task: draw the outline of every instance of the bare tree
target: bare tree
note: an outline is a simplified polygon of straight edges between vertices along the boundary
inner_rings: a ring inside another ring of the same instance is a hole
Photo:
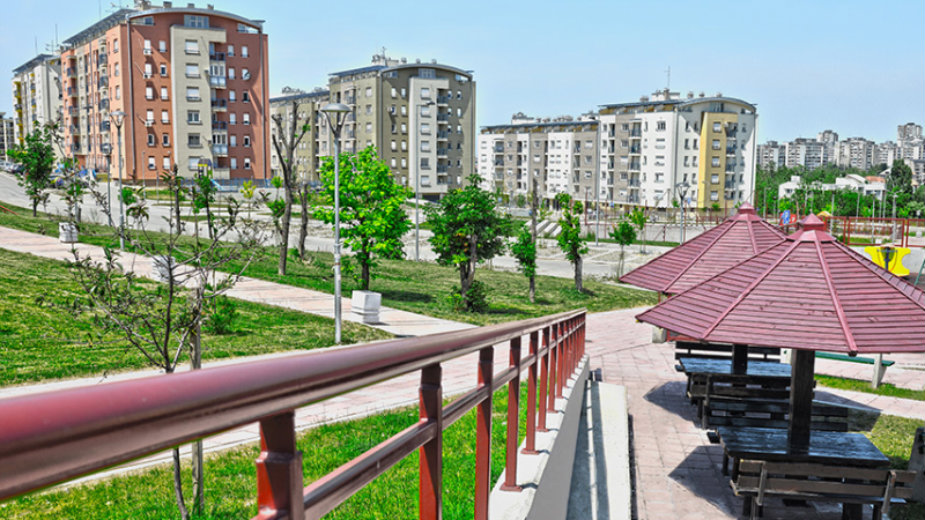
[[[185,353],[194,369],[201,367],[201,327],[203,320],[218,309],[217,302],[236,282],[262,245],[263,236],[257,224],[251,220],[239,218],[240,208],[235,199],[230,199],[227,214],[215,219],[214,233],[207,241],[183,236],[184,224],[180,218],[180,200],[186,191],[181,185],[179,177],[174,173],[164,173],[163,179],[172,197],[173,209],[167,218],[169,233],[150,233],[146,227],[148,216],[143,198],[133,201],[126,215],[136,224],[127,228],[125,237],[129,248],[154,260],[154,276],[164,283],[159,284],[141,278],[135,269],[140,257],[128,256],[122,259],[119,252],[105,247],[103,258],[92,258],[73,249],[74,260],[69,263],[73,275],[85,294],[69,307],[75,312],[91,314],[102,328],[119,334],[152,365],[169,374],[175,372]],[[201,512],[203,502],[202,479],[202,449],[200,442],[193,446],[194,509]],[[182,487],[179,447],[173,449],[175,494],[179,511],[184,520],[189,518]],[[236,269],[229,273],[217,273],[235,261]]]
[[[280,169],[282,173],[282,182],[284,189],[284,207],[280,208],[282,213],[278,215],[274,209],[274,219],[280,239],[279,252],[278,275],[285,275],[286,271],[289,236],[291,219],[292,205],[296,188],[296,180],[294,174],[294,154],[301,140],[309,130],[310,126],[307,120],[300,124],[300,118],[297,100],[293,99],[289,113],[279,112],[271,116],[274,123],[274,131],[272,135],[272,142],[280,162]],[[303,224],[307,227],[307,200],[303,196],[302,211]],[[283,117],[288,114],[288,121]]]

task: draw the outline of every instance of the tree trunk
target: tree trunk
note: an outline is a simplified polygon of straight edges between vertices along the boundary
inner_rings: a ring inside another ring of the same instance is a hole
[[[368,261],[360,261],[361,267],[361,289],[368,291],[370,286],[370,270]]]
[[[620,254],[619,258],[617,274],[617,278],[618,278],[622,277],[624,266],[624,247],[621,243],[620,250]]]
[[[300,260],[305,261],[305,243],[307,236],[307,230],[309,221],[308,206],[309,186],[307,182],[303,182],[301,188],[301,213],[298,248]]]
[[[537,186],[538,182],[536,178],[532,178],[531,208],[531,235],[534,248],[536,252],[537,236],[537,212],[538,208],[537,199]],[[535,303],[535,276],[531,275],[529,278],[529,299],[531,303]],[[534,264],[535,262],[535,254],[534,256]]]
[[[292,199],[292,191],[288,184],[284,191],[285,195],[285,209],[281,221],[280,234],[278,274],[282,276],[286,274],[288,246],[291,219]]]
[[[193,494],[193,510],[196,515],[202,514],[204,507],[203,452],[203,445],[202,440],[196,440],[192,446],[192,472]],[[201,369],[201,325],[197,323],[191,339],[191,366],[192,370],[197,370]]]
[[[463,299],[465,299],[465,296],[468,289],[468,282],[467,284],[468,276],[467,277],[468,269],[468,263],[463,263],[459,265],[460,285],[460,294]]]
[[[574,277],[575,285],[578,292],[583,292],[582,279],[582,259],[579,255],[575,260],[574,265],[575,270]]]
[[[173,464],[174,486],[175,493],[178,509],[182,520],[189,520],[189,513],[186,507],[183,495],[180,460],[179,447],[175,447],[173,450]]]
[[[32,215],[34,218],[37,217],[37,208],[38,202],[37,200],[33,200],[32,209]]]

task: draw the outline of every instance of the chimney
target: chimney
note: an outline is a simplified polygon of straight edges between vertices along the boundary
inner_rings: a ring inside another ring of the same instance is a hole
[[[641,96],[639,100],[640,102],[645,103],[649,101],[649,97],[647,96]]]
[[[688,91],[687,96],[688,99],[693,99],[694,97],[694,92],[692,91]]]
[[[172,6],[172,2],[168,1],[164,1],[163,3],[163,7],[166,8],[171,8]]]
[[[437,64],[437,60],[436,59],[432,59],[431,62],[431,64]]]
[[[214,10],[214,5],[212,4],[207,4],[207,7],[205,7],[209,10]]]
[[[716,97],[723,97],[723,96],[722,92],[717,92],[715,96]]]
[[[400,60],[400,63],[403,64],[407,64],[407,59],[406,57],[402,57]]]
[[[420,62],[422,61],[418,58],[419,59],[416,59],[415,63],[418,64],[422,63]]]
[[[702,90],[699,94],[700,99],[705,97],[705,94]]]

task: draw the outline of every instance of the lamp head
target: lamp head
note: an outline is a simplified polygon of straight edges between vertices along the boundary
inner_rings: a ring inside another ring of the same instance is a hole
[[[121,126],[123,122],[126,113],[120,110],[118,110],[113,112],[110,115],[113,119],[116,125],[117,126]]]
[[[327,114],[336,115],[343,113],[347,113],[352,110],[346,105],[341,103],[331,103],[321,108],[321,111]]]

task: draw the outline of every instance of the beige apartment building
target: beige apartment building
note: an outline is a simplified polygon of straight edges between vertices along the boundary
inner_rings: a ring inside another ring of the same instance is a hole
[[[282,121],[284,125],[289,125],[295,117],[299,125],[309,122],[309,128],[298,144],[294,152],[293,161],[295,166],[294,170],[300,179],[306,179],[310,182],[317,182],[321,156],[320,149],[321,129],[327,124],[319,110],[330,101],[329,91],[324,89],[317,89],[311,92],[305,92],[285,87],[281,95],[270,99],[270,136],[279,134],[274,118],[277,114],[282,115]],[[280,159],[271,137],[271,176],[280,175]],[[289,126],[284,126],[284,130],[288,131]],[[293,111],[293,102],[296,107]]]
[[[64,132],[67,151],[83,166],[117,174],[119,156],[124,158],[123,178],[148,183],[176,165],[180,175],[189,177],[206,164],[212,165],[215,179],[265,178],[269,175],[268,127],[267,42],[261,23],[207,7],[174,7],[171,1],[157,7],[146,1],[137,1],[134,9],[119,10],[64,41],[61,52],[64,88]],[[118,110],[125,114],[122,124],[122,149],[118,149],[117,120],[113,116]]]
[[[0,160],[9,160],[9,150],[18,144],[15,138],[15,119],[8,117],[6,117],[4,112],[0,112]]]
[[[48,123],[54,123],[61,120],[62,93],[61,89],[59,57],[48,54],[40,54],[13,70],[12,89],[14,108],[14,129],[16,141],[21,145],[25,136]]]

